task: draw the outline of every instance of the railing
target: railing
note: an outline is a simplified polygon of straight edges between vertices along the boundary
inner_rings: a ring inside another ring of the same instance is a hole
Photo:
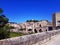
[[[2,40],[0,40],[0,45],[40,45],[50,40],[55,36],[60,33],[60,30],[52,30],[54,31],[50,31],[39,33],[29,35],[21,36],[13,38],[6,39]]]

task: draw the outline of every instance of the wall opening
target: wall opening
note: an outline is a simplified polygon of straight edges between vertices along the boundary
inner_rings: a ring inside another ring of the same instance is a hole
[[[46,30],[47,32],[47,29]]]
[[[41,23],[39,26],[41,27]]]
[[[28,29],[28,31],[32,31],[32,29]]]
[[[54,29],[52,27],[48,27],[49,32],[50,31]]]
[[[60,29],[60,26],[57,26],[56,29]]]
[[[34,32],[37,33],[37,31],[38,30],[34,29]]]
[[[42,32],[42,29],[40,29],[39,32]]]

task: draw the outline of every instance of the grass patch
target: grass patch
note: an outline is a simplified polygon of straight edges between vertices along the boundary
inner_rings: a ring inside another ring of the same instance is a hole
[[[13,37],[22,36],[26,34],[14,32],[10,32],[10,37]]]

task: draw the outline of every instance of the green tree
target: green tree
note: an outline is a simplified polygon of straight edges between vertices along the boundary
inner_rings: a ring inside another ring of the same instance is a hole
[[[3,14],[3,11],[0,7],[0,39],[4,39],[9,37],[9,28],[10,28],[7,24],[9,19]]]
[[[6,16],[2,15],[0,15],[0,27],[6,26],[4,25],[8,23],[8,18]]]
[[[7,22],[8,24],[8,20],[9,20],[3,13],[3,11],[1,7],[0,9],[0,27],[3,27]]]
[[[1,7],[0,10],[0,14],[4,12],[3,11]]]
[[[25,22],[40,22],[37,20],[28,20]]]

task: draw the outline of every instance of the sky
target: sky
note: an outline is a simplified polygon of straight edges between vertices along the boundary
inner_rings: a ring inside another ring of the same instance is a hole
[[[38,20],[47,20],[51,22],[52,20],[52,14],[56,12],[60,12],[60,0],[0,0],[0,8],[2,8],[4,12],[4,15],[9,18],[9,22],[13,22],[22,23],[26,21],[27,20],[33,19]]]

